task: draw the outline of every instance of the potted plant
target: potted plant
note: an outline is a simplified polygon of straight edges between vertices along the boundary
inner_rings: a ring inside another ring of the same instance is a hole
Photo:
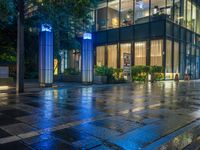
[[[99,84],[104,84],[108,83],[108,79],[109,69],[105,66],[95,66],[95,70],[94,83]]]
[[[164,68],[161,66],[151,66],[150,68],[151,82],[158,81],[160,81],[164,80]]]
[[[132,72],[132,80],[135,81],[144,81],[142,82],[148,81],[149,67],[150,66],[133,66],[131,70]]]

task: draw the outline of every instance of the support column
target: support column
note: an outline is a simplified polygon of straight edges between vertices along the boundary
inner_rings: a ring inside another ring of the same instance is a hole
[[[91,84],[93,81],[93,73],[94,75],[93,71],[94,65],[93,59],[94,60],[93,48],[92,35],[91,33],[84,33],[83,37],[82,52],[81,51],[82,55],[82,83],[89,84]]]
[[[17,32],[17,67],[16,84],[16,92],[19,93],[24,92],[24,1],[22,0],[18,0],[18,15]]]
[[[53,64],[53,34],[51,30],[51,26],[50,25],[44,24],[43,26],[42,24],[42,29],[39,36],[40,45],[39,43],[40,48],[39,53],[39,80],[40,86],[44,87],[51,86],[52,86],[53,82]]]

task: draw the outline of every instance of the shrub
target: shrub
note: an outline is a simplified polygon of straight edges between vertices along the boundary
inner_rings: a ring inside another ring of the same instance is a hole
[[[68,68],[64,70],[64,75],[79,75],[79,72],[77,71],[73,68]]]
[[[164,67],[160,66],[151,66],[150,68],[150,72],[151,74],[154,73],[164,73]]]
[[[151,80],[154,81],[159,81],[164,80],[164,68],[160,66],[133,66],[132,69],[132,77],[133,81],[148,81],[148,75],[150,74],[151,76]]]
[[[109,83],[116,83],[124,81],[123,72],[123,70],[121,69],[115,69],[104,66],[95,66],[95,75],[98,76],[106,76],[108,80]]]
[[[124,80],[123,69],[113,69],[113,75],[112,73],[113,78],[112,78],[114,82],[124,82]]]
[[[132,72],[132,80],[135,81],[147,81],[148,80],[148,76],[150,68],[149,66],[132,66],[131,70]]]
[[[154,81],[160,81],[164,80],[164,67],[160,66],[152,66],[151,68],[150,66],[150,71],[152,83]]]

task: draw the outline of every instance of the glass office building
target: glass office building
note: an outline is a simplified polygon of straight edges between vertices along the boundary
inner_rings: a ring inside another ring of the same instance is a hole
[[[161,66],[165,67],[165,79],[173,79],[176,73],[183,79],[185,74],[189,74],[191,79],[200,79],[200,0],[99,0],[99,4],[95,12],[95,25],[96,31],[94,32],[95,40],[95,64],[98,66],[106,66],[116,68],[123,68],[123,54],[128,52],[131,56],[131,62],[133,66],[136,65]]]

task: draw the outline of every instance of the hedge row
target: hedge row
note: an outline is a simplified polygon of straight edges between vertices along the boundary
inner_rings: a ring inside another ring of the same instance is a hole
[[[132,66],[131,69],[132,80],[135,81],[148,81],[149,74],[151,77],[151,81],[159,81],[164,80],[164,68],[159,66]],[[121,69],[115,69],[104,66],[100,66],[102,67],[95,67],[95,75],[100,76],[107,76],[108,80],[108,82],[120,82],[124,81],[123,74],[123,70]]]

